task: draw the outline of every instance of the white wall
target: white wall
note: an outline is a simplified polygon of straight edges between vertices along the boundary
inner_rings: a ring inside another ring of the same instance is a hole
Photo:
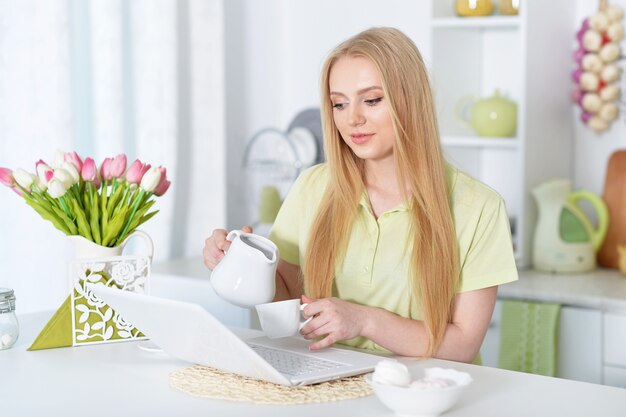
[[[324,59],[328,52],[345,39],[372,26],[393,26],[403,31],[414,40],[426,58],[430,56],[430,46],[428,20],[432,14],[430,0],[303,0],[269,0],[261,2],[253,0],[227,0],[225,4],[226,19],[225,32],[226,39],[227,87],[228,184],[231,190],[240,188],[243,178],[240,168],[242,153],[246,142],[255,132],[264,127],[286,128],[295,115],[305,108],[319,106],[319,73]],[[243,192],[229,194],[228,203],[228,228],[239,227],[250,222],[245,213]]]
[[[237,189],[242,182],[241,157],[246,141],[259,129],[269,126],[285,129],[290,121],[300,109],[318,105],[318,80],[320,68],[326,54],[340,41],[370,26],[394,26],[404,31],[415,41],[427,61],[431,55],[428,22],[432,13],[430,0],[391,0],[387,1],[367,0],[268,0],[261,2],[250,0],[230,0],[226,2],[227,110],[229,182],[230,189]],[[598,135],[579,121],[580,109],[572,105],[572,122],[574,135],[570,140],[573,148],[574,170],[572,179],[574,188],[584,188],[602,195],[607,161],[613,151],[626,147],[626,115],[622,114],[609,130]],[[241,192],[234,192],[229,195],[228,205],[229,209],[228,227],[239,227],[250,222],[244,211],[245,199]],[[571,28],[572,52],[574,51],[575,34],[584,18],[597,9],[598,1],[577,0],[572,3],[578,17],[575,26]],[[626,7],[626,0],[615,0],[610,3]]]
[[[83,157],[92,156],[99,165],[104,157],[125,152],[130,162],[137,157],[146,162],[166,167],[173,185],[163,199],[159,199],[154,208],[160,211],[156,218],[141,226],[154,240],[156,262],[172,257],[200,255],[206,232],[226,222],[225,149],[222,0],[192,0],[181,2],[174,0],[120,2],[106,1],[29,0],[17,2],[0,1],[0,166],[34,171],[38,158],[52,163],[56,149],[75,150]],[[56,309],[68,294],[68,262],[75,255],[64,236],[9,190],[0,185],[0,286],[15,289],[19,314]]]

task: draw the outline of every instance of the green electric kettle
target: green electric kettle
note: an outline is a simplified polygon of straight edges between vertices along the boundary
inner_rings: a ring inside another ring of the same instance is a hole
[[[606,204],[600,197],[589,191],[584,190],[572,191],[570,181],[563,179],[554,179],[543,183],[533,189],[532,194],[536,201],[539,211],[539,215],[535,231],[533,250],[533,265],[535,269],[552,272],[584,272],[594,269],[596,265],[596,254],[604,240],[608,227],[609,216]],[[594,227],[591,221],[579,205],[581,201],[588,201],[593,208],[597,217],[597,227]]]
[[[455,109],[455,113],[457,120],[462,126],[470,128],[476,131],[478,135],[490,137],[514,137],[517,129],[517,106],[515,102],[500,95],[499,91],[496,89],[493,96],[486,98],[480,98],[472,96],[465,96],[458,101]]]

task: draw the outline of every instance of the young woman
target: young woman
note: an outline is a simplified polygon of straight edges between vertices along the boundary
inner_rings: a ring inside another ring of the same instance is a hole
[[[278,245],[281,258],[277,270],[276,300],[301,297],[308,305],[304,311],[306,317],[315,316],[301,331],[305,339],[316,339],[309,349],[320,349],[337,342],[376,351],[388,351],[405,356],[429,356],[471,363],[477,356],[492,314],[498,285],[517,279],[508,219],[502,199],[496,192],[445,163],[442,154],[432,94],[424,62],[414,43],[400,31],[390,28],[371,28],[343,42],[327,58],[321,74],[321,103],[326,161],[302,173],[285,199],[269,237]],[[215,230],[204,246],[204,260],[208,268],[213,269],[229,246],[225,230]]]

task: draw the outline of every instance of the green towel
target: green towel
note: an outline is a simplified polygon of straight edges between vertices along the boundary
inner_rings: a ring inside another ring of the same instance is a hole
[[[502,316],[500,330],[500,345],[499,368],[549,376],[556,376],[556,356],[558,344],[558,328],[560,308],[559,304],[536,303],[508,300],[502,302]]]

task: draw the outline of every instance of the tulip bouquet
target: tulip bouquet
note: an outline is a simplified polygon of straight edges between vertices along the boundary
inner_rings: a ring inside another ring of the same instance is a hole
[[[123,153],[113,158],[105,158],[99,169],[92,158],[81,159],[76,152],[58,152],[54,163],[49,165],[40,159],[36,164],[36,174],[22,169],[12,170],[0,167],[0,182],[10,188],[20,196],[41,216],[67,235],[79,235],[99,245],[113,247],[118,245],[140,225],[155,215],[159,210],[148,212],[155,202],[152,196],[162,196],[170,186],[170,182],[167,178],[165,168],[143,163],[137,159],[127,168],[127,157]]]

